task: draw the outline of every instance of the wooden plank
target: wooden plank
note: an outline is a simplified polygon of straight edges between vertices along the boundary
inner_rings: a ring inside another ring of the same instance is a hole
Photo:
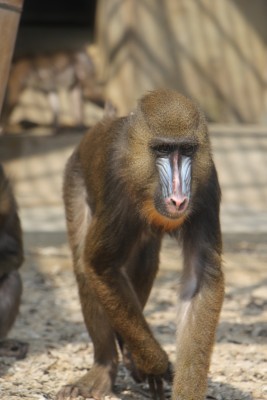
[[[266,42],[267,34],[267,26],[260,15],[267,12],[267,3],[260,0],[253,2],[253,14],[249,2],[242,0],[224,0],[220,1],[208,0],[181,0],[177,1],[167,0],[163,1],[145,0],[115,0],[111,2],[107,0],[99,0],[97,14],[97,38],[103,65],[103,77],[106,82],[106,94],[117,106],[120,113],[124,114],[132,108],[137,100],[145,91],[164,86],[173,88],[197,100],[205,111],[210,121],[259,123],[267,120],[266,88],[267,78],[266,70],[267,62]]]

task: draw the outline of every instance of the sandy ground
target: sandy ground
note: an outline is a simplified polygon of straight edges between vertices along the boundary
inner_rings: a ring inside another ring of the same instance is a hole
[[[30,343],[27,357],[21,361],[3,357],[0,361],[0,396],[1,400],[26,399],[53,399],[55,394],[62,384],[79,377],[87,371],[92,363],[92,344],[86,332],[81,313],[67,245],[37,247],[33,244],[28,247],[27,258],[22,270],[24,285],[24,294],[19,317],[10,336]],[[208,394],[210,399],[249,400],[262,400],[267,398],[267,304],[266,278],[267,244],[261,243],[259,239],[255,242],[231,236],[230,243],[226,243],[225,260],[226,294],[211,365]],[[145,313],[155,334],[173,361],[175,353],[175,339],[177,286],[180,264],[177,269],[177,258],[179,254],[176,244],[173,240],[166,238],[162,254],[160,271]],[[138,399],[149,398],[148,386],[135,384],[121,364],[116,386],[116,395],[123,399]],[[166,386],[166,395],[170,395],[170,388]]]
[[[24,286],[23,298],[19,316],[9,336],[29,343],[29,352],[24,360],[0,358],[0,400],[28,399],[51,400],[62,385],[84,374],[92,364],[92,345],[85,328],[80,309],[66,238],[61,196],[62,172],[66,159],[79,137],[65,135],[52,138],[47,137],[33,138],[14,137],[2,138],[0,146],[0,157],[12,179],[19,204],[25,237],[26,260],[21,270]],[[224,266],[226,281],[226,294],[211,364],[208,394],[208,399],[225,400],[262,400],[267,399],[267,250],[267,180],[266,176],[267,160],[267,129],[257,127],[217,127],[211,127],[214,153],[223,192],[222,225],[224,236]],[[166,239],[162,254],[160,271],[145,312],[148,320],[155,334],[173,361],[175,356],[175,341],[177,294],[177,284],[181,267],[180,254],[174,241]],[[123,400],[150,398],[147,386],[135,384],[121,364],[116,385],[116,395]],[[166,396],[170,395],[170,387],[166,387]]]

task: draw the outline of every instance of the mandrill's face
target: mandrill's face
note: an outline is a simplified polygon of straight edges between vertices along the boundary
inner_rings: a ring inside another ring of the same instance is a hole
[[[193,140],[182,141],[178,139],[166,138],[153,138],[150,144],[150,151],[156,167],[156,175],[155,179],[157,183],[154,194],[151,199],[146,201],[144,207],[145,213],[149,222],[168,231],[178,228],[183,222],[189,211],[190,206],[192,171],[192,165],[193,159],[198,147],[197,143]]]
[[[165,217],[174,220],[183,217],[188,207],[191,193],[192,159],[197,149],[197,144],[192,141],[183,142],[175,141],[171,139],[154,139],[151,146],[153,152],[155,157],[155,161],[159,177],[159,183],[154,198],[154,204],[157,211]]]

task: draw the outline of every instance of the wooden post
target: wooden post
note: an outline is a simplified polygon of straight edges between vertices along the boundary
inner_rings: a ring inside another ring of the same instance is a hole
[[[7,83],[15,42],[23,4],[23,0],[0,0],[0,115],[1,113],[2,107]]]

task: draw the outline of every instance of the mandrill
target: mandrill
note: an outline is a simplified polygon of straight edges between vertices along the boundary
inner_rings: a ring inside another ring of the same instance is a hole
[[[206,121],[202,113],[194,103],[175,91],[162,89],[150,92],[140,100],[135,111],[122,118],[107,117],[95,126],[84,136],[67,163],[64,182],[64,199],[69,240],[85,324],[94,344],[94,363],[91,369],[77,381],[64,386],[57,395],[58,400],[80,396],[100,399],[112,393],[118,366],[118,342],[125,363],[138,381],[147,379],[153,399],[164,399],[163,380],[173,380],[173,400],[204,400],[206,391],[208,372],[216,328],[224,296],[224,282],[221,267],[221,255],[222,247],[219,215],[220,201],[220,188],[212,156]],[[147,301],[158,269],[160,248],[164,233],[169,233],[182,246],[184,266],[180,286],[177,325],[177,355],[173,374],[167,355],[153,335],[143,315],[143,309]]]

